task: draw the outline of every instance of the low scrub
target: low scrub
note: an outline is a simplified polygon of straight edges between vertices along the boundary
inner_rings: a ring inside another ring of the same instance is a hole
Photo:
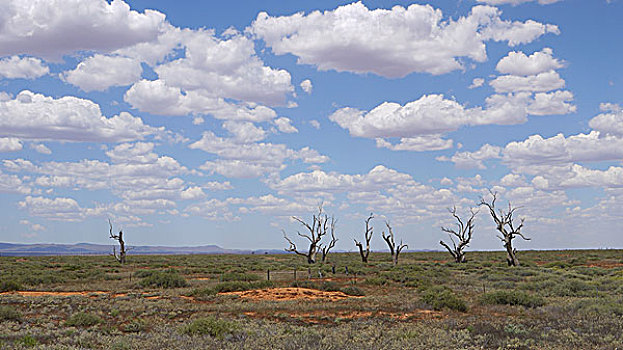
[[[247,282],[237,281],[232,281],[230,282],[226,282],[220,283],[212,287],[196,289],[191,292],[191,296],[198,297],[204,297],[218,294],[224,292],[234,292],[250,290],[259,289],[271,288],[275,285],[270,281]]]
[[[220,276],[220,280],[224,282],[229,281],[256,281],[261,279],[259,275],[245,273],[229,272],[230,273],[225,273]]]
[[[184,287],[188,286],[188,282],[180,275],[176,271],[172,270],[163,271],[153,271],[142,278],[139,284],[142,287],[172,288]]]
[[[348,295],[355,296],[365,296],[365,295],[364,291],[357,287],[353,286],[346,286],[348,287],[341,288],[340,291]]]
[[[88,313],[83,312],[79,312],[70,316],[70,317],[65,323],[66,326],[78,327],[85,328],[93,326],[103,322],[102,319],[95,315]]]
[[[467,307],[465,301],[456,295],[453,291],[446,287],[436,286],[426,290],[422,295],[422,299],[425,303],[429,305],[435,310],[441,310],[445,308],[452,310],[463,312],[467,312]]]
[[[21,319],[21,315],[19,311],[10,306],[0,306],[0,321],[7,321],[9,320],[14,321],[18,321]]]
[[[180,333],[192,336],[199,336],[208,335],[215,338],[222,339],[235,334],[239,331],[240,327],[236,322],[224,320],[213,317],[207,317],[198,319],[185,326],[180,329]]]
[[[486,293],[481,297],[481,301],[483,304],[496,305],[518,305],[526,307],[537,307],[545,305],[545,300],[541,297],[537,295],[533,295],[525,292],[519,291],[495,291],[497,292]]]
[[[5,292],[19,290],[23,289],[21,284],[18,282],[14,280],[0,280],[0,292]]]

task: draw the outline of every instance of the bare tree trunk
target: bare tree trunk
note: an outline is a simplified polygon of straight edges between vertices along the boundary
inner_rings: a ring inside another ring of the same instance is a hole
[[[355,245],[358,247],[362,262],[366,263],[368,262],[368,258],[370,251],[370,243],[373,233],[373,228],[369,224],[373,216],[372,212],[369,217],[365,221],[365,230],[364,234],[365,244],[365,250],[363,244],[363,243],[358,241],[354,238]]]
[[[521,233],[524,223],[524,219],[520,219],[520,223],[516,228],[513,219],[513,213],[518,208],[512,208],[510,201],[508,204],[508,211],[500,210],[496,213],[495,203],[497,199],[497,193],[489,191],[493,198],[490,203],[481,198],[480,205],[484,205],[487,206],[500,234],[498,238],[502,241],[507,254],[507,260],[508,266],[519,266],[519,261],[516,255],[517,251],[512,244],[513,239],[518,236],[525,240],[529,240],[531,239],[526,237]]]
[[[396,265],[398,264],[398,258],[400,253],[403,249],[408,247],[408,245],[402,243],[402,241],[397,245],[396,245],[393,231],[389,223],[390,222],[385,221],[386,225],[388,229],[389,234],[386,236],[384,231],[382,231],[382,237],[386,242],[389,248],[393,264]]]
[[[465,224],[462,219],[457,214],[456,206],[452,208],[448,210],[457,221],[457,230],[444,227],[441,227],[442,231],[448,233],[452,246],[451,248],[445,241],[440,241],[440,245],[446,248],[453,257],[456,263],[462,263],[466,262],[464,249],[468,246],[472,238],[474,225],[473,221],[478,211],[470,210],[471,215]],[[454,240],[453,236],[458,239],[458,243]]]
[[[125,243],[123,237],[123,233],[121,229],[118,234],[113,234],[113,228],[111,222],[109,218],[109,222],[110,230],[109,229],[110,238],[115,240],[118,241],[120,248],[119,254],[116,253],[116,249],[113,245],[113,253],[112,255],[119,263],[124,264],[126,263],[126,255],[127,249],[126,251]]]
[[[299,218],[293,216],[292,218],[302,224],[310,234],[302,234],[298,232],[296,233],[309,241],[309,246],[307,252],[302,252],[298,250],[295,243],[287,237],[286,233],[282,230],[283,234],[290,246],[284,250],[306,257],[308,263],[313,265],[316,261],[318,252],[322,250],[324,260],[328,254],[330,249],[334,246],[337,240],[335,237],[334,232],[336,220],[334,218],[324,214],[321,203],[318,208],[318,214],[312,216],[312,223],[310,224]],[[328,234],[329,228],[331,231],[332,240],[323,250],[322,238]]]

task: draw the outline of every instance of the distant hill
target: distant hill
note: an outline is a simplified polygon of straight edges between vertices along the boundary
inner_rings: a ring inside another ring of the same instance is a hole
[[[52,256],[59,255],[107,255],[111,253],[113,245],[106,245],[85,243],[71,244],[22,244],[0,243],[0,256],[43,256],[48,255]],[[132,246],[128,253],[134,255],[165,255],[188,254],[277,254],[286,253],[282,250],[269,249],[263,250],[248,250],[228,249],[222,248],[216,245],[206,245],[204,246],[172,247],[164,246]]]

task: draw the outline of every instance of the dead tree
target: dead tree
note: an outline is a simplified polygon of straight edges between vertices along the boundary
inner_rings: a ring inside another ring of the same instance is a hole
[[[464,249],[469,245],[472,238],[474,226],[474,219],[478,212],[477,210],[471,209],[470,210],[471,215],[468,220],[464,223],[462,219],[457,214],[456,206],[448,210],[457,221],[457,228],[455,229],[441,227],[441,231],[447,232],[452,243],[452,248],[442,240],[440,242],[441,245],[446,248],[453,257],[456,263],[462,263],[466,262]],[[453,236],[457,238],[458,244],[453,237]]]
[[[330,250],[334,247],[338,240],[335,236],[335,225],[336,221],[332,216],[330,225],[331,237],[331,241],[329,241],[329,243],[325,245],[321,245],[321,251],[322,255],[321,260],[322,263],[326,263],[325,262]]]
[[[407,244],[403,244],[401,239],[400,244],[396,245],[393,231],[388,221],[385,222],[389,233],[386,236],[384,231],[382,231],[382,237],[388,245],[392,259],[394,265],[397,265],[400,252],[405,248],[409,248]]]
[[[520,218],[520,223],[517,227],[513,221],[513,214],[517,208],[513,208],[510,202],[508,202],[508,211],[498,210],[496,213],[495,203],[497,199],[497,192],[490,192],[493,197],[491,202],[485,201],[484,197],[481,197],[480,205],[484,205],[487,206],[500,234],[498,237],[503,243],[507,254],[507,260],[508,266],[518,266],[519,262],[516,256],[517,249],[512,246],[512,240],[518,236],[525,240],[530,240],[530,238],[526,238],[521,232],[524,224],[524,218]]]
[[[284,237],[290,245],[285,250],[289,252],[293,252],[298,255],[305,256],[309,264],[315,263],[318,252],[321,251],[323,246],[321,242],[324,236],[331,230],[332,241],[326,246],[325,259],[329,251],[335,244],[334,228],[336,220],[323,212],[322,204],[320,204],[318,210],[318,214],[312,216],[312,223],[310,224],[299,218],[294,216],[292,218],[302,224],[309,233],[303,234],[297,231],[297,234],[301,237],[306,238],[309,242],[309,246],[306,252],[302,252],[298,250],[295,243],[287,237],[285,231],[283,231]]]
[[[116,253],[116,249],[113,245],[113,252],[112,256],[121,264],[125,264],[126,260],[126,252],[127,252],[125,244],[123,237],[123,233],[121,229],[118,234],[113,234],[113,227],[111,222],[109,218],[109,224],[110,228],[109,233],[110,234],[109,238],[118,241],[120,247],[119,254]]]
[[[373,228],[369,224],[373,216],[372,212],[369,217],[365,221],[365,230],[364,234],[365,242],[365,249],[364,249],[363,243],[354,239],[355,245],[359,248],[359,252],[363,263],[368,263],[368,258],[370,251],[370,243],[373,233]]]

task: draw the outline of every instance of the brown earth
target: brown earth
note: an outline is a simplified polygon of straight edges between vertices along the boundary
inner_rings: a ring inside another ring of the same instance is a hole
[[[224,295],[235,295],[244,298],[254,300],[298,300],[325,299],[333,301],[346,299],[349,298],[359,298],[361,297],[351,296],[339,291],[333,292],[302,288],[296,288],[293,287],[289,288],[277,288],[257,290],[252,290],[237,292],[218,293]]]

